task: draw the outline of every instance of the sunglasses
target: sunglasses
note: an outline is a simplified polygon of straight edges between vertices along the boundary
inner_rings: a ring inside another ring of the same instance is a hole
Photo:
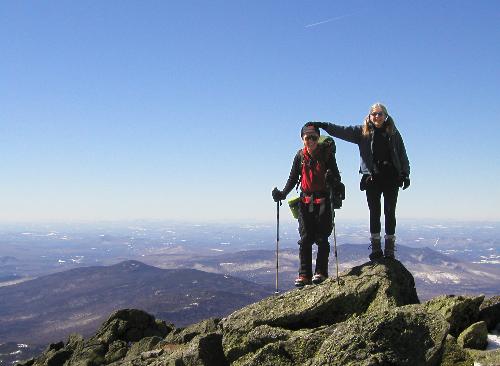
[[[386,115],[382,112],[374,112],[369,114],[374,117],[378,116],[382,116]]]
[[[310,140],[315,141],[317,141],[319,138],[319,136],[313,135],[306,135],[305,138],[306,141]]]

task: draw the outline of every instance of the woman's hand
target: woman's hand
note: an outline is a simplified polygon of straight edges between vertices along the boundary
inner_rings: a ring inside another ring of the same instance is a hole
[[[403,176],[401,177],[400,188],[401,186],[403,190],[407,189],[410,185],[410,178],[407,176]]]
[[[325,129],[325,127],[329,124],[325,122],[319,122],[311,121],[308,123],[312,123],[313,126],[318,128]]]

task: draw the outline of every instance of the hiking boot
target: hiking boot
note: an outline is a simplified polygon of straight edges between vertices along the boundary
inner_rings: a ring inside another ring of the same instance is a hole
[[[370,239],[371,243],[371,245],[370,246],[372,250],[371,254],[369,256],[370,260],[374,261],[375,260],[382,258],[384,256],[382,251],[381,244],[381,240],[380,235],[374,234],[373,233]]]
[[[301,288],[305,286],[306,285],[311,285],[311,278],[303,275],[299,275],[297,279],[295,281],[295,286]]]
[[[395,236],[393,235],[386,235],[385,238],[385,243],[384,254],[385,258],[394,259],[395,259]]]
[[[321,283],[327,279],[327,276],[325,276],[321,274],[318,273],[314,275],[312,279],[312,283],[316,285]]]

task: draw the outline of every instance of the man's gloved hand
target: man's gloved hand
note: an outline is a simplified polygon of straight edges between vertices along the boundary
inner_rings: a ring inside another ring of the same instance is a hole
[[[407,176],[402,176],[401,181],[400,187],[401,186],[403,190],[407,189],[410,185],[410,178]]]
[[[285,193],[279,190],[275,187],[272,192],[272,196],[274,201],[276,202],[284,200],[286,198],[286,194]]]
[[[323,122],[319,122],[312,121],[308,122],[310,123],[315,127],[323,129],[327,126],[327,123]]]

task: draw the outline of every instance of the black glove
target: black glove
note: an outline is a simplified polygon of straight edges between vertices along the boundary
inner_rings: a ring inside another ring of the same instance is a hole
[[[325,128],[328,124],[329,123],[321,122],[317,122],[312,121],[308,122],[310,123],[315,127],[323,129],[325,129]]]
[[[284,200],[286,198],[286,194],[285,193],[279,190],[275,187],[272,192],[272,196],[274,201],[276,202]]]
[[[406,189],[410,186],[410,178],[408,176],[404,176],[401,179],[401,183],[400,185],[404,191]]]

